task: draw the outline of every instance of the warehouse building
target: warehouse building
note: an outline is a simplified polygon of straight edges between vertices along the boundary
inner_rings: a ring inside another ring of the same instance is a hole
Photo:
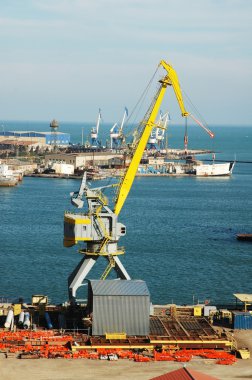
[[[53,164],[57,163],[61,163],[65,164],[74,165],[74,169],[82,168],[90,166],[109,167],[113,167],[115,164],[115,162],[122,166],[124,162],[123,154],[119,154],[106,151],[101,151],[97,152],[93,151],[78,153],[63,153],[47,154],[45,157],[45,167],[52,167]],[[115,157],[118,159],[115,161]]]
[[[40,147],[45,146],[68,146],[70,142],[70,133],[54,132],[47,132],[25,131],[0,131],[0,143],[3,142],[8,143],[8,140],[13,141],[20,142],[24,141],[27,143],[31,143],[32,145],[36,145]]]
[[[140,280],[90,280],[88,284],[88,306],[89,314],[92,315],[92,335],[121,334],[125,334],[129,336],[145,336],[149,334],[150,297],[149,291],[145,282]]]

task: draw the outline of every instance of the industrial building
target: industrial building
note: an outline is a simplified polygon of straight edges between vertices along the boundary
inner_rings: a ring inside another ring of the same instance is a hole
[[[145,282],[140,280],[90,280],[88,284],[88,302],[89,314],[92,314],[92,335],[105,335],[109,333],[124,334],[134,336],[145,336],[149,334],[150,297],[149,291]]]
[[[70,133],[64,133],[56,131],[57,132],[51,131],[47,132],[25,131],[0,131],[0,145],[15,145],[22,144],[26,143],[28,145],[32,145],[33,147],[54,146],[56,145],[64,147],[69,145],[70,141]]]
[[[106,151],[102,151],[98,152],[94,151],[87,151],[89,152],[77,153],[63,153],[47,154],[45,157],[45,167],[52,167],[52,165],[56,163],[63,164],[73,165],[75,169],[81,168],[89,166],[109,167],[113,167],[115,165],[120,166],[124,165],[124,159],[123,154],[119,154]]]

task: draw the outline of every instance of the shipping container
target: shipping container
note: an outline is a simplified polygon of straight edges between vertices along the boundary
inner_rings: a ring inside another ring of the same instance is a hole
[[[217,309],[216,310],[216,306],[212,306],[206,305],[208,306],[204,306],[204,316],[208,317],[212,314],[215,313]]]
[[[252,315],[248,312],[243,312],[235,311],[232,313],[233,321],[233,328],[236,329],[252,329]]]

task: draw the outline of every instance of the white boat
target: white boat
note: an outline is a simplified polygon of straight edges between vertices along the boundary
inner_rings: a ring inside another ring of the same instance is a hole
[[[12,170],[9,170],[8,165],[4,164],[0,164],[0,186],[6,187],[10,187],[15,186],[18,184],[18,179],[14,174]]]
[[[187,176],[187,175],[200,177],[231,176],[235,163],[235,162],[216,163],[214,162],[211,164],[205,164],[200,161],[192,160],[194,161],[180,162],[161,162],[157,165],[153,164],[140,165],[138,171],[138,175],[163,175],[167,176],[171,175],[178,176]]]
[[[0,187],[12,187],[17,185],[18,181],[16,178],[7,176],[0,176]]]
[[[203,177],[210,176],[227,176],[231,175],[235,164],[235,162],[228,162],[224,163],[219,163],[205,164],[195,165],[194,168],[196,177],[197,176],[205,176]]]

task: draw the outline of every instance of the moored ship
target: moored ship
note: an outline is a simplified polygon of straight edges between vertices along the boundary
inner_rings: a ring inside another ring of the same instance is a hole
[[[235,164],[235,162],[227,162],[225,163],[219,163],[205,164],[201,163],[200,165],[195,165],[193,168],[193,173],[191,174],[195,174],[197,176],[227,176],[231,175]]]
[[[4,164],[0,164],[0,186],[5,187],[12,187],[17,185],[19,180],[14,174],[13,171],[8,168],[8,165]]]
[[[180,176],[187,175],[201,177],[229,176],[231,175],[235,164],[235,162],[216,163],[214,162],[210,164],[205,164],[201,161],[191,160],[193,161],[179,162],[167,162],[159,159],[158,162],[152,161],[145,165],[140,165],[138,171],[138,175],[148,176],[149,175],[156,175],[171,176],[169,175]]]

